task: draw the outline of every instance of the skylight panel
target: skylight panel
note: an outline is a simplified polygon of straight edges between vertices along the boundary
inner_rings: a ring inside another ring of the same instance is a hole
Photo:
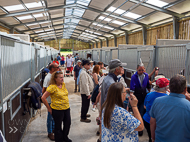
[[[65,14],[66,16],[71,15],[72,15],[72,9],[66,8]]]
[[[65,19],[65,23],[71,22],[70,21],[70,19]]]
[[[100,16],[98,19],[100,19],[103,20],[104,19],[104,21],[108,21],[108,22],[111,21],[112,19],[109,18],[106,18],[104,16]],[[104,18],[105,18],[105,19]]]
[[[130,12],[126,12],[128,13],[124,14],[124,16],[129,17],[135,19],[139,18],[140,16],[141,18],[141,15]]]
[[[75,0],[66,0],[66,4],[71,4],[75,2]]]
[[[168,5],[169,4],[165,2],[160,0],[149,0],[145,2],[156,6],[161,7]]]
[[[42,7],[43,6],[42,3],[44,4],[44,2],[43,0],[41,4],[40,0],[39,2],[27,3],[25,4],[27,8],[31,8]]]
[[[80,16],[82,16],[85,10],[74,9],[73,15]]]
[[[25,9],[20,3],[19,5],[5,6],[4,8],[8,11],[13,11]]]
[[[112,7],[112,5],[107,11],[113,12],[114,11],[114,12],[114,13],[119,14],[121,14],[125,12],[125,10],[119,9],[118,8],[117,11],[116,9],[116,7]],[[113,10],[115,10],[116,11],[115,11]]]
[[[81,20],[77,19],[71,19],[71,22],[76,23],[77,23]]]
[[[19,20],[23,20],[30,19],[34,18],[30,15],[25,16],[17,17]]]
[[[125,23],[124,22],[120,22],[120,21],[115,20],[111,22],[118,25],[124,25]]]

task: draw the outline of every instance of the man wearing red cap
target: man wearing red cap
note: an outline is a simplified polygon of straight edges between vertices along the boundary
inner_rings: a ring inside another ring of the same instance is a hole
[[[168,91],[169,80],[165,78],[159,78],[156,82],[154,89],[155,91],[148,94],[147,95],[144,102],[144,105],[146,109],[146,112],[143,117],[145,127],[147,131],[149,138],[149,142],[152,142],[151,138],[150,125],[150,117],[149,112],[153,103],[156,98],[168,95],[166,93],[167,89]]]
[[[185,98],[187,93],[187,86],[185,77],[181,75],[174,75],[176,76],[172,77],[169,84],[170,94],[166,96],[160,97],[155,99],[151,108],[150,113],[151,118],[150,121],[151,134],[152,142],[190,142],[190,122],[189,124],[190,116],[190,102]],[[157,83],[159,83],[159,87],[163,87],[164,85],[163,81],[161,80]]]

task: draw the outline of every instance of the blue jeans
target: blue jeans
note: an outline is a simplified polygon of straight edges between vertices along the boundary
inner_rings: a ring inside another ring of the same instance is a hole
[[[55,125],[52,115],[49,113],[51,112],[48,112],[47,119],[47,130],[48,134],[49,134],[53,133],[54,127],[55,129]],[[50,105],[50,104],[49,103],[49,105]]]

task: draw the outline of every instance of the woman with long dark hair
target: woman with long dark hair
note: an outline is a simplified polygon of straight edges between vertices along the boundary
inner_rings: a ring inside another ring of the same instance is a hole
[[[101,142],[109,142],[107,141],[113,142],[117,141],[118,142],[138,142],[138,132],[136,131],[141,131],[145,128],[144,127],[143,121],[138,110],[137,105],[138,101],[136,97],[132,94],[130,94],[129,101],[131,105],[133,110],[134,116],[131,115],[127,110],[123,108],[123,103],[126,97],[126,90],[122,83],[118,82],[112,84],[109,88],[106,100],[102,106],[102,137]]]

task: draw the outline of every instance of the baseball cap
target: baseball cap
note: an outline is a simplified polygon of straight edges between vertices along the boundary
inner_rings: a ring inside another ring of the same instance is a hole
[[[154,78],[155,80],[156,81],[160,78],[165,78],[165,76],[163,75],[158,75]],[[153,82],[153,83],[151,84],[155,86],[156,84],[156,82]]]
[[[109,63],[109,69],[113,69],[118,67],[121,66],[122,66],[122,67],[127,65],[127,63],[123,63],[118,59],[113,59],[115,60],[111,60]]]
[[[77,63],[82,61],[80,60],[78,60]]]
[[[93,63],[95,61],[90,60],[90,63]]]
[[[87,64],[90,64],[90,61],[88,60],[83,60],[82,65],[83,63],[83,66]]]
[[[165,78],[159,78],[156,82],[156,86],[160,88],[161,88],[165,87],[169,85],[169,80]]]

